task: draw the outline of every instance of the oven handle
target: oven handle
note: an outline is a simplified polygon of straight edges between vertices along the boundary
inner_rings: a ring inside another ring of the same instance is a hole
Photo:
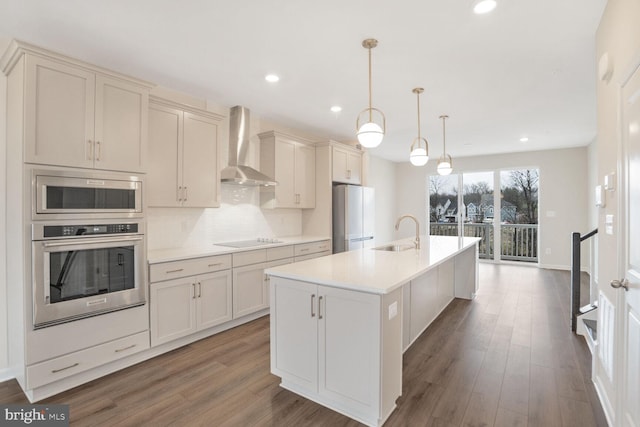
[[[43,247],[55,247],[88,244],[94,245],[95,244],[113,243],[122,242],[127,242],[142,241],[144,237],[140,236],[122,236],[120,237],[106,238],[100,239],[96,239],[90,238],[79,240],[81,239],[71,239],[63,241],[49,242],[42,242]]]

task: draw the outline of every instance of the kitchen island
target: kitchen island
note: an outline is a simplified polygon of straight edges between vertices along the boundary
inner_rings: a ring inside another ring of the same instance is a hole
[[[397,406],[395,402],[402,392],[402,354],[454,298],[473,299],[478,282],[477,265],[477,238],[434,236],[423,239],[423,249],[415,249],[411,241],[395,242],[388,246],[389,250],[362,249],[269,269],[265,273],[270,277],[271,323],[271,372],[282,379],[280,386],[370,426],[381,426]]]

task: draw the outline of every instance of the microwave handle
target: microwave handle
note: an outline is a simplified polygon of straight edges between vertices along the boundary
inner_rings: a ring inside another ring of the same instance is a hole
[[[142,241],[144,237],[140,236],[121,236],[123,237],[118,237],[98,239],[84,239],[81,241],[78,239],[71,239],[63,241],[47,242],[43,242],[43,247],[53,247],[68,246],[82,244],[98,244],[120,242],[129,242]]]

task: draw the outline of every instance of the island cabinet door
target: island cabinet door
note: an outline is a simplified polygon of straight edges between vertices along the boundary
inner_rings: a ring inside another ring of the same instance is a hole
[[[366,414],[379,413],[380,398],[379,393],[380,388],[381,344],[380,296],[328,287],[318,286],[319,295],[318,330],[319,346],[319,376],[318,393],[356,412]]]
[[[317,286],[308,283],[273,277],[271,283],[271,371],[285,381],[296,384],[313,391],[317,390],[318,373],[318,293]]]

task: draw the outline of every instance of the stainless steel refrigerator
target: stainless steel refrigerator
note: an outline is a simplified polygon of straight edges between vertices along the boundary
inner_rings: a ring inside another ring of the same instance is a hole
[[[351,185],[334,185],[333,190],[333,252],[337,253],[357,249],[373,247],[375,243],[374,235],[375,219],[375,201],[374,188]]]

